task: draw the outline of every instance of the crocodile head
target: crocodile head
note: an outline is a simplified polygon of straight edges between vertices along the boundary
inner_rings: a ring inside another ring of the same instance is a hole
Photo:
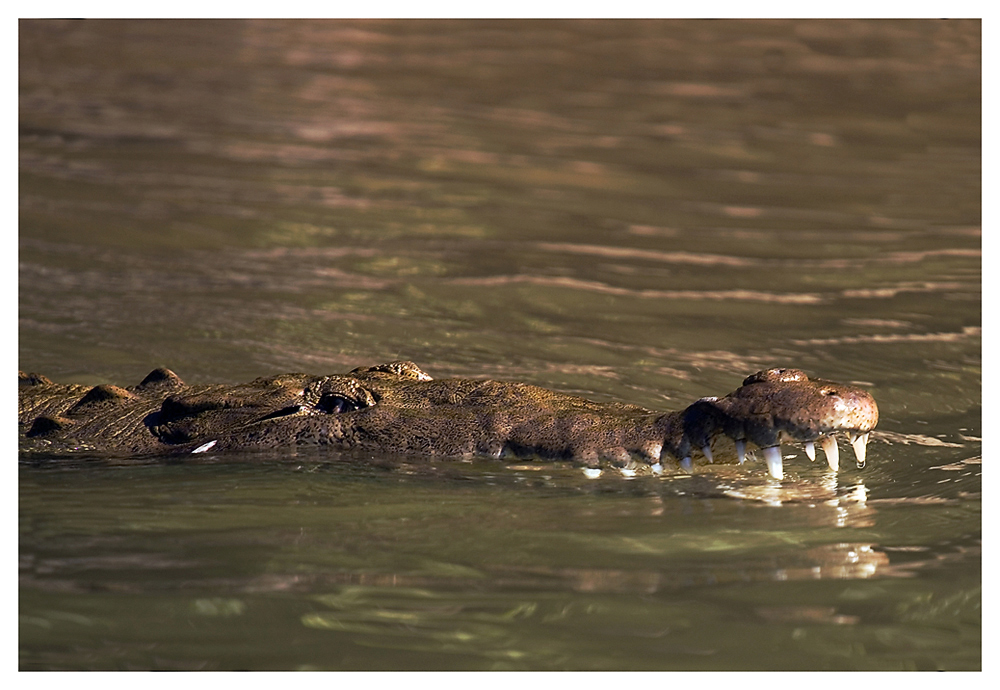
[[[745,461],[748,445],[761,449],[772,476],[780,480],[783,475],[781,444],[787,442],[802,443],[809,458],[815,461],[815,445],[819,443],[831,468],[836,471],[840,465],[836,436],[846,436],[854,450],[859,467],[864,465],[869,434],[878,422],[878,408],[871,395],[859,387],[817,379],[810,379],[800,370],[776,368],[758,372],[746,378],[739,389],[722,398],[702,398],[683,411],[683,433],[676,449],[683,465],[690,466],[692,450],[698,450],[710,462],[720,453],[731,449],[740,464]]]

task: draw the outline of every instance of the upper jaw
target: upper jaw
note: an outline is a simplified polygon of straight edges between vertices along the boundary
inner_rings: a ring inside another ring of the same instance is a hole
[[[713,458],[713,446],[724,435],[734,443],[738,462],[743,463],[748,446],[762,449],[770,475],[776,479],[783,479],[781,442],[804,442],[807,455],[815,460],[815,444],[819,442],[833,471],[839,468],[839,454],[835,435],[845,435],[850,442],[860,467],[864,464],[869,433],[878,423],[878,408],[872,396],[866,391],[855,386],[808,378],[802,371],[791,369],[771,369],[759,372],[747,378],[739,389],[723,398],[703,398],[690,406],[683,412],[683,437],[676,451],[683,463],[689,463],[693,451],[701,452],[710,462]]]

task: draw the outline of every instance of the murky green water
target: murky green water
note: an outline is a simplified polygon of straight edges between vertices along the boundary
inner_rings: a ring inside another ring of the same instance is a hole
[[[779,364],[870,387],[883,412],[865,470],[845,466],[837,476],[801,456],[786,461],[786,481],[770,482],[761,465],[701,468],[694,476],[586,479],[572,466],[457,463],[322,454],[310,449],[176,462],[19,464],[21,669],[975,669],[981,666],[981,479],[980,24],[975,22],[20,22],[19,366],[64,382],[133,384],[155,366],[169,366],[189,382],[236,382],[285,371],[332,373],[389,359],[412,358],[431,374],[512,379],[667,410],[734,389],[747,373]]]

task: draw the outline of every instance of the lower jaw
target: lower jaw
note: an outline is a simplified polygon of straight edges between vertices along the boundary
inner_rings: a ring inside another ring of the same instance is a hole
[[[823,451],[830,469],[835,472],[839,470],[840,456],[836,437],[832,433],[804,443],[805,454],[814,462],[816,458],[815,446],[818,443]],[[767,464],[769,476],[780,481],[784,478],[782,449],[780,444],[759,449]],[[870,436],[870,432],[848,432],[847,437],[854,451],[859,469],[865,465],[867,444]],[[748,454],[746,441],[738,440],[733,442],[737,463],[741,465],[747,461]],[[693,470],[692,456],[686,456],[679,461],[681,468],[689,473]],[[702,449],[702,454],[710,463],[714,461],[715,452],[707,446]]]

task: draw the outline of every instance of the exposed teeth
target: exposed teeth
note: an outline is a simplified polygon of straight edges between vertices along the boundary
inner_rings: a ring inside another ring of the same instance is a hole
[[[680,462],[680,466],[685,472],[692,473],[692,461],[690,457],[684,457]]]
[[[815,461],[816,457],[815,452],[815,443],[811,442],[806,442],[805,447],[805,452],[811,461]]]
[[[857,461],[857,465],[860,469],[864,467],[866,458],[866,448],[869,438],[869,433],[850,433],[850,439]]]
[[[601,476],[602,470],[598,468],[585,468],[583,471],[584,476],[591,479],[595,479]]]
[[[705,445],[702,449],[702,452],[710,464],[714,462],[712,453],[711,449],[709,445]]]
[[[663,466],[658,462],[649,467],[654,475],[658,475],[662,474],[663,470]]]
[[[822,448],[826,456],[829,467],[836,472],[839,468],[839,451],[836,440],[833,436],[824,436],[820,442]]]
[[[735,440],[735,446],[738,460],[738,464],[742,465],[746,460],[746,445],[745,441],[739,440]]]
[[[769,474],[774,478],[778,480],[783,479],[783,469],[781,449],[780,446],[771,446],[762,450],[768,467]]]

